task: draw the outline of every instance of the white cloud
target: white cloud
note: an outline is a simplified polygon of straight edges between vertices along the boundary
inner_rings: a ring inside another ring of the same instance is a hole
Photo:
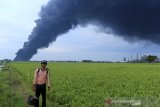
[[[69,50],[64,47],[50,47],[43,50],[43,51],[47,53],[63,53],[71,51]]]

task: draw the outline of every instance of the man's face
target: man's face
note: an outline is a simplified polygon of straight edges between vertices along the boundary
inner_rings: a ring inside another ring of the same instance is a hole
[[[46,66],[47,65],[43,63],[42,62],[41,67],[45,68]]]

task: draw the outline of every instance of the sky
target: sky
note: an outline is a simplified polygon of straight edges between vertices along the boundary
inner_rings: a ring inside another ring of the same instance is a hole
[[[54,42],[47,48],[38,50],[38,53],[30,60],[44,60],[42,59],[51,60],[82,60],[107,61],[122,61],[126,56],[127,60],[131,58],[131,56],[135,59],[138,52],[139,56],[147,54],[155,55],[159,56],[160,54],[160,50],[158,45],[152,43],[144,42],[146,41],[129,42],[120,37],[116,35],[110,34],[106,34],[105,32],[101,32],[101,30],[95,26],[91,25],[86,25],[88,26],[79,26],[76,28],[71,30],[66,34],[64,34],[57,38],[56,42]],[[31,34],[32,30],[35,26],[35,20],[39,18],[38,14],[39,14],[40,10],[43,5],[44,7],[48,0],[0,0],[0,44],[1,42],[0,48],[1,52],[0,55],[0,59],[5,59],[5,58],[13,60],[16,55],[15,53],[21,48],[22,48],[24,42],[28,40],[28,36]]]

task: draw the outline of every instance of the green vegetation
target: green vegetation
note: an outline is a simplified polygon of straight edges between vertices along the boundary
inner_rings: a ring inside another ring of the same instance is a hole
[[[22,81],[21,81],[22,79],[17,72],[14,71],[14,69],[12,69],[10,65],[6,65],[3,69],[4,70],[0,71],[0,94],[1,92],[0,101],[0,107],[27,107],[27,105],[24,100],[24,98],[20,92],[22,92],[22,89],[25,87],[19,87],[22,86]]]
[[[48,66],[50,69],[51,85],[52,83],[51,90],[47,94],[47,103],[48,107],[103,107],[105,99],[109,97],[126,97],[130,98],[137,97],[153,97],[160,98],[160,64],[153,64],[143,63],[139,64],[119,63],[49,63]],[[32,83],[34,71],[38,66],[39,68],[39,63],[33,62],[13,62],[9,64],[10,68],[14,69],[12,73],[8,71],[8,69],[4,72],[0,73],[1,78],[1,85],[5,86],[2,83],[11,84],[6,86],[5,90],[1,89],[0,91],[3,91],[4,95],[4,99],[9,98],[9,102],[13,99],[18,101],[18,102],[25,103],[22,99],[26,97],[30,94],[33,94],[32,89]],[[2,82],[4,80],[13,76],[13,78],[16,74],[16,80],[9,83]],[[11,90],[7,87],[11,87],[13,85],[13,90],[15,84],[17,87],[14,93],[9,91]],[[4,94],[9,92],[9,96]],[[15,93],[15,96],[11,95]],[[17,106],[11,106],[14,107],[19,107]]]
[[[0,67],[3,63],[2,60],[1,62],[0,60]]]
[[[158,57],[156,56],[149,55],[147,58],[147,61],[150,63],[155,62]]]

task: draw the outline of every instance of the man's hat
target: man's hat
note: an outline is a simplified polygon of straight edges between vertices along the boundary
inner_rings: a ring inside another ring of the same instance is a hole
[[[42,64],[46,64],[47,66],[47,61],[46,60],[42,60],[41,63]]]

